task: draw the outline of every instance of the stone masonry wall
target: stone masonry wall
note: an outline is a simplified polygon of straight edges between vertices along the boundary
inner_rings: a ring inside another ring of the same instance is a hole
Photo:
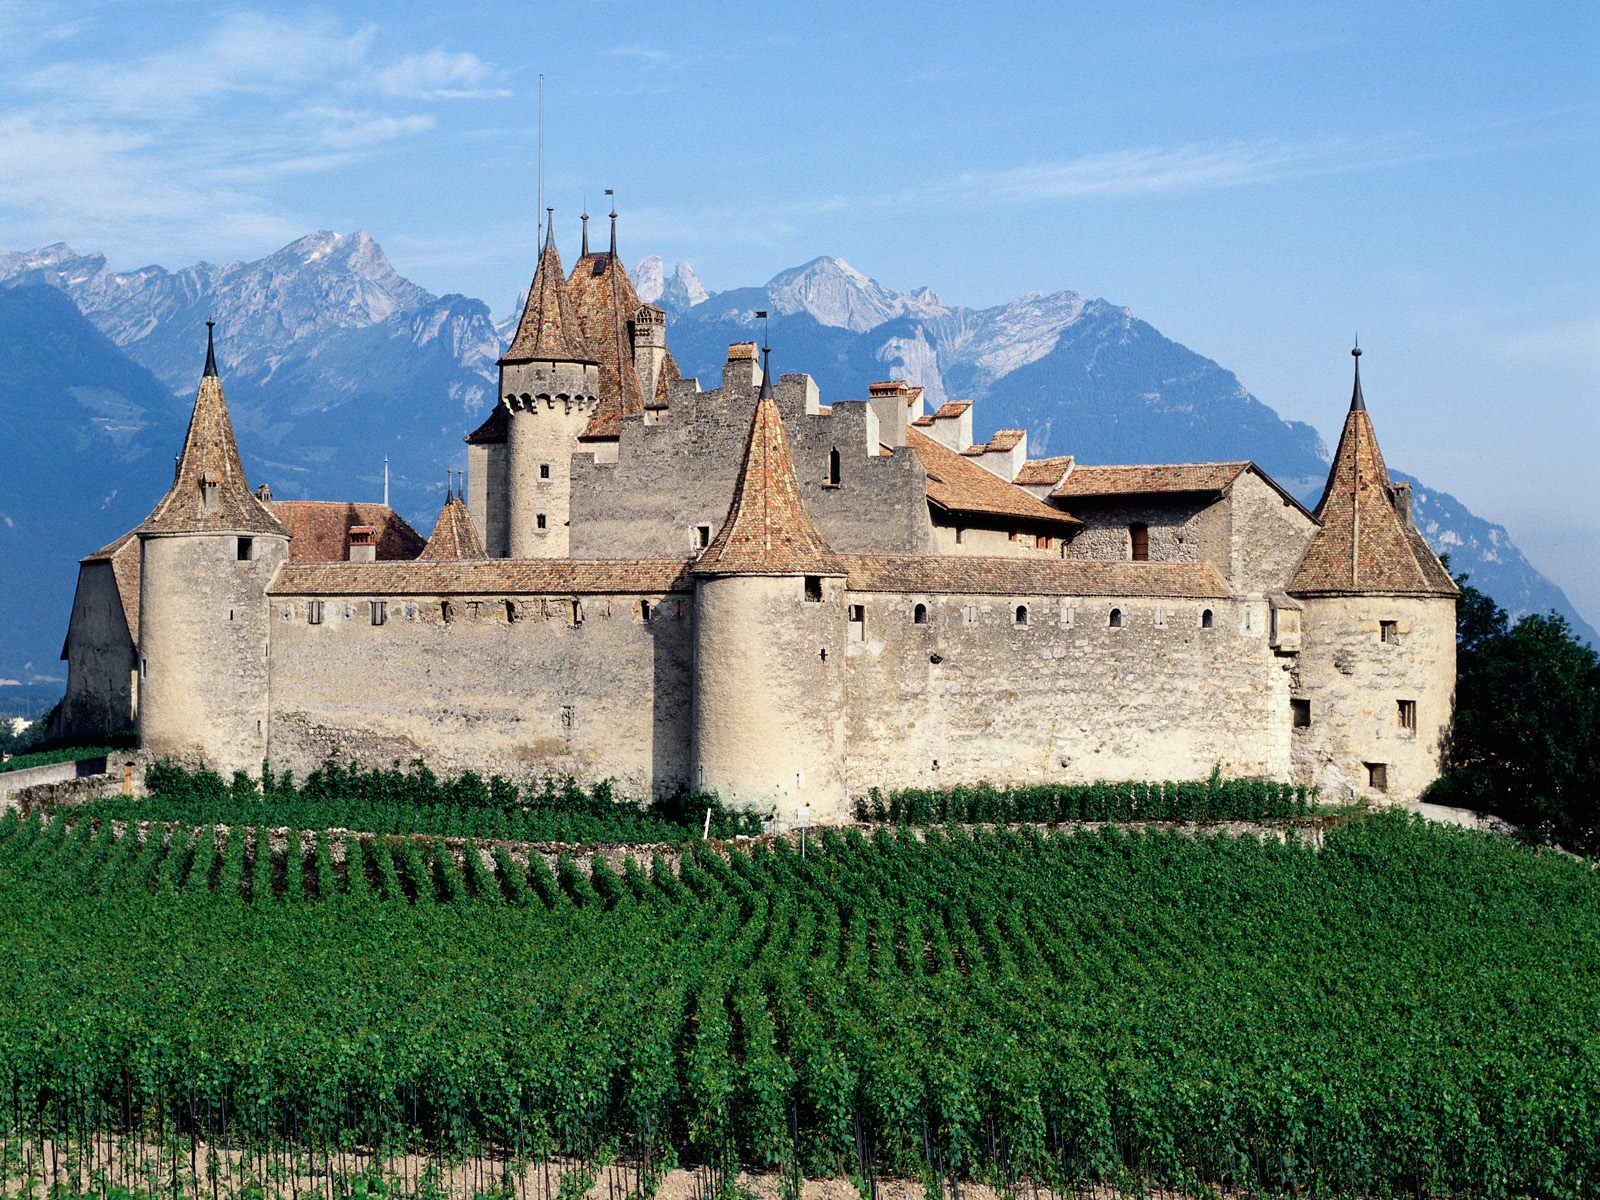
[[[1258,594],[1285,588],[1303,558],[1316,524],[1304,510],[1285,500],[1283,496],[1253,472],[1247,471],[1236,480],[1227,499],[1232,514],[1229,524],[1230,554],[1215,561],[1235,591]]]
[[[611,777],[625,794],[638,798],[689,780],[693,608],[689,595],[451,597],[451,621],[444,621],[442,597],[386,596],[387,621],[373,625],[370,600],[325,599],[322,624],[308,623],[306,597],[272,598],[271,715],[267,753],[274,767],[303,773],[334,754],[380,765],[422,757],[440,773],[470,769],[522,777],[569,773],[589,783]],[[651,601],[651,618],[641,618],[640,600]],[[581,606],[581,620],[574,622],[574,600]]]
[[[1067,501],[1066,508],[1086,524],[1070,540],[1065,557],[1103,561],[1127,561],[1130,557],[1130,525],[1143,522],[1148,528],[1150,560],[1174,562],[1212,561],[1224,573],[1228,559],[1229,533],[1227,506],[1222,502],[1179,496],[1164,499],[1136,498],[1121,500],[1086,498]]]
[[[1454,599],[1369,597],[1302,598],[1305,647],[1291,681],[1294,696],[1310,701],[1310,726],[1293,730],[1293,761],[1296,780],[1319,785],[1329,797],[1353,795],[1400,800],[1415,800],[1439,774],[1453,718],[1456,643]],[[1369,787],[1366,763],[1384,763],[1387,769],[1387,789]],[[1399,714],[1400,700],[1416,701],[1416,731],[1402,729]],[[1383,642],[1381,622],[1395,621],[1397,642]]]
[[[571,555],[580,559],[678,556],[691,552],[697,525],[714,535],[726,517],[756,401],[756,385],[731,381],[709,393],[682,386],[674,391],[670,409],[656,425],[626,417],[615,463],[593,461],[580,454],[572,460]],[[879,455],[875,418],[866,402],[840,403],[830,413],[814,412],[814,387],[807,376],[783,376],[774,387],[807,510],[835,550],[842,553],[927,553],[933,549],[924,471],[913,451],[903,446],[889,455]],[[840,484],[828,483],[829,453],[839,450]]]
[[[846,602],[863,606],[866,626],[849,640],[847,767],[852,794],[878,787],[1077,782],[1117,779],[1194,779],[1219,765],[1225,774],[1289,777],[1288,675],[1266,644],[1265,608],[1244,620],[1250,606],[1236,602],[1177,600],[850,593]],[[1112,607],[1122,610],[1123,628],[1108,627]],[[928,608],[927,624],[913,623],[917,602]],[[1213,608],[1213,628],[1200,628],[1200,612]],[[1017,606],[1026,606],[1026,624],[1017,623]]]

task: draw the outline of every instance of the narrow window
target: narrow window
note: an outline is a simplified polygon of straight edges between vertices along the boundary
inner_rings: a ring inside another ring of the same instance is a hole
[[[236,560],[243,562],[251,561],[253,557],[253,537],[241,537],[236,539]]]
[[[139,662],[139,674],[141,679],[148,679],[148,666],[147,659],[141,655]]]
[[[642,599],[639,603],[639,611],[641,620],[647,623],[651,620],[653,613],[651,602],[646,599]]]
[[[453,621],[454,611],[452,603],[448,599],[441,602],[441,618],[443,623],[448,624]]]
[[[1310,700],[1306,698],[1291,698],[1292,728],[1309,728],[1311,724],[1311,707]]]
[[[804,577],[804,598],[806,602],[815,603],[822,603],[823,597],[822,580],[820,576],[809,575]]]
[[[572,624],[575,626],[581,625],[584,617],[581,599],[573,598],[570,603],[570,613]]]
[[[964,543],[964,529],[961,527],[956,527],[954,531],[954,540],[955,544],[960,545]]]
[[[385,600],[372,600],[370,608],[371,625],[378,626],[386,624],[387,614],[387,604]]]
[[[1036,548],[1043,550],[1050,550],[1053,545],[1053,538],[1049,535],[1039,535],[1036,539]]]
[[[1212,629],[1214,626],[1214,613],[1212,609],[1208,608],[1201,609],[1199,624],[1202,629]]]
[[[1417,706],[1414,700],[1401,699],[1397,703],[1397,715],[1400,728],[1407,734],[1415,734],[1417,727]]]
[[[829,486],[839,486],[841,479],[841,457],[836,447],[829,451],[827,477],[826,481]]]
[[[963,614],[963,620],[966,625],[974,625],[978,622],[979,610],[978,605],[970,604],[964,607]]]
[[[541,462],[538,467],[538,476],[540,480],[549,480],[551,477],[551,464],[547,462]]]
[[[708,546],[711,539],[711,527],[707,524],[694,526],[692,543],[695,550],[703,550]]]
[[[542,531],[546,530],[548,523],[547,514],[543,512],[538,512],[535,515],[536,530]]]
[[[1123,627],[1123,614],[1121,608],[1114,608],[1110,610],[1108,622],[1108,627],[1114,629],[1119,629]]]
[[[1009,532],[1008,533],[1008,541],[1014,543],[1020,540],[1020,534],[1014,530]]]
[[[324,602],[320,600],[311,600],[307,606],[307,619],[309,624],[322,624],[324,619]]]
[[[1389,644],[1398,644],[1399,640],[1398,627],[1398,622],[1393,620],[1380,621],[1380,641]]]
[[[864,605],[849,605],[847,611],[849,636],[850,640],[859,642],[864,640],[865,611]]]
[[[1365,763],[1368,776],[1368,786],[1375,791],[1387,791],[1388,784],[1387,775],[1387,764],[1381,763]]]
[[[926,625],[928,622],[928,614],[927,605],[923,603],[918,603],[914,606],[913,613],[913,623],[917,625]]]
[[[507,599],[504,603],[505,618],[508,624],[515,623],[518,619],[518,612],[514,601]]]
[[[1027,605],[1017,605],[1014,610],[1014,624],[1019,627],[1026,627],[1029,623],[1029,611]]]
[[[1129,526],[1130,540],[1130,557],[1132,561],[1149,561],[1149,547],[1148,526],[1144,523],[1134,523]]]

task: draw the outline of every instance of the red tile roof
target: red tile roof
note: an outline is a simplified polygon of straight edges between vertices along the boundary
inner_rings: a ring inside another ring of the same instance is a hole
[[[491,444],[505,444],[508,434],[509,412],[504,403],[497,400],[489,415],[476,430],[466,436],[464,440],[468,445]]]
[[[504,356],[499,360],[501,364],[536,361],[593,363],[597,361],[595,351],[587,340],[568,290],[558,252],[552,234],[546,240],[516,333]]]
[[[933,415],[936,420],[953,419],[959,417],[971,408],[971,402],[965,401],[957,401],[943,403]]]
[[[1186,598],[1223,600],[1232,594],[1213,564],[1077,560],[1039,557],[991,557],[964,555],[843,555],[848,591],[1072,596],[1122,598]]]
[[[630,325],[641,304],[623,266],[607,251],[579,258],[568,281],[577,318],[599,364],[599,401],[581,437],[586,440],[614,439],[620,435],[622,416],[643,414],[645,401],[633,365]]]
[[[1055,486],[1062,480],[1062,476],[1073,466],[1074,460],[1071,455],[1026,461],[1013,482],[1019,486]]]
[[[1051,492],[1052,497],[1063,498],[1167,493],[1222,492],[1253,464],[1246,461],[1241,462],[1102,466],[1076,465],[1064,481]]]
[[[1005,481],[912,427],[907,432],[907,445],[915,451],[927,472],[927,494],[929,502],[937,508],[953,514],[973,514],[1017,520],[1033,525],[1078,526],[1083,523],[1068,513],[1045,504],[1024,490]]]
[[[747,445],[726,519],[708,547],[701,553],[694,566],[695,574],[719,575],[736,574],[778,575],[797,574],[838,575],[843,573],[836,556],[812,520],[803,503],[780,412],[766,386],[753,412]]]
[[[367,526],[373,530],[377,559],[382,560],[405,560],[417,558],[424,546],[423,538],[393,509],[381,504],[316,501],[279,501],[272,504],[272,510],[290,536],[289,562],[340,562],[348,559],[351,527]]]
[[[468,509],[460,497],[452,496],[445,503],[428,540],[418,559],[431,561],[440,560],[478,559],[486,557],[483,545]]]
[[[686,559],[637,560],[481,559],[477,560],[424,560],[365,563],[290,563],[281,568],[268,590],[270,595],[362,595],[653,594],[688,591],[693,587]]]
[[[228,532],[278,534],[285,532],[266,506],[248,488],[219,377],[207,373],[201,380],[173,484],[139,528],[139,533],[156,534],[204,532]]]
[[[1458,589],[1420,534],[1395,509],[1390,479],[1366,408],[1353,406],[1347,417],[1322,499],[1314,514],[1320,524],[1288,589],[1299,595],[1338,594],[1457,595]]]

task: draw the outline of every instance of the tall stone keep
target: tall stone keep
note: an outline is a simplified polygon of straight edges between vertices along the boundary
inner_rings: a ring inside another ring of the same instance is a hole
[[[506,460],[507,483],[506,544],[510,558],[550,558],[568,555],[572,456],[599,400],[598,360],[585,339],[569,296],[551,225],[515,337],[499,363],[501,403],[507,411]]]
[[[1292,730],[1295,776],[1335,796],[1348,791],[1377,797],[1419,794],[1442,770],[1452,723],[1455,674],[1455,605],[1459,590],[1412,521],[1410,487],[1390,479],[1363,396],[1357,347],[1352,399],[1323,496],[1314,514],[1319,524],[1287,589],[1303,604],[1303,646],[1291,679],[1291,695],[1298,709]]]
[[[763,379],[728,514],[717,535],[696,560],[693,751],[694,786],[715,792],[732,806],[769,814],[776,828],[845,819],[849,807],[845,773],[845,569],[805,510],[769,370]]]
[[[138,684],[140,747],[153,754],[202,761],[225,774],[237,770],[258,771],[266,754],[268,710],[268,584],[288,556],[289,534],[248,487],[218,373],[208,324],[207,359],[172,486],[137,531],[141,546]]]

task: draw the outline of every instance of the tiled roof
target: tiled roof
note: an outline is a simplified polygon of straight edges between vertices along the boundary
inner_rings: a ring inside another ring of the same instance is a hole
[[[173,484],[139,528],[142,534],[221,532],[280,534],[285,532],[278,521],[248,487],[219,378],[214,373],[202,376]]]
[[[574,309],[552,232],[546,240],[515,336],[501,360],[502,364],[534,361],[592,363],[597,361],[595,351],[585,337],[586,331]]]
[[[506,595],[653,594],[689,591],[692,586],[686,559],[628,560],[512,559],[480,559],[361,563],[290,563],[281,568],[269,589],[269,595],[361,595]]]
[[[695,574],[803,574],[842,575],[838,559],[804,507],[781,416],[769,384],[764,385],[752,417],[749,438],[726,519],[711,542],[694,563]]]
[[[935,419],[951,419],[958,418],[971,408],[971,401],[954,401],[943,403],[933,415]]]
[[[1213,564],[1079,560],[1039,557],[989,557],[965,555],[843,555],[847,590],[873,592],[946,593],[1072,596],[1120,598],[1186,598],[1223,600],[1232,595]]]
[[[416,558],[425,546],[422,537],[393,508],[380,504],[348,502],[303,501],[281,501],[272,503],[272,510],[290,536],[289,562],[336,562],[348,560],[351,528],[365,526],[373,530],[377,559],[382,560],[406,560]]]
[[[617,438],[620,434],[622,416],[643,414],[645,401],[633,365],[630,323],[641,304],[621,262],[607,251],[579,258],[567,283],[579,322],[599,364],[599,401],[581,437],[586,440]]]
[[[1232,484],[1251,464],[1247,461],[1236,462],[1148,465],[1074,466],[1069,476],[1050,493],[1055,498],[1088,497],[1165,493],[1220,492]]]
[[[451,496],[444,505],[426,545],[418,557],[423,561],[477,559],[486,557],[483,545],[467,507],[459,496]]]
[[[110,564],[123,615],[131,641],[137,648],[139,631],[141,555],[137,531],[129,531],[113,542],[82,559],[80,563],[105,562]]]
[[[478,428],[463,439],[469,445],[490,444],[505,444],[508,435],[509,413],[504,403],[497,401],[490,414]]]
[[[1053,486],[1059,483],[1067,470],[1073,466],[1074,461],[1071,455],[1026,461],[1013,482],[1019,486]]]
[[[911,423],[912,426],[922,428],[931,427],[934,423],[935,417],[925,414],[924,415],[913,419]]]
[[[958,514],[977,514],[1022,520],[1032,524],[1075,527],[1082,524],[1078,519],[1061,510],[1050,507],[1022,489],[1003,480],[912,427],[907,432],[907,445],[915,451],[927,472],[927,495],[930,503],[947,512]]]
[[[1356,401],[1347,417],[1324,494],[1314,514],[1320,524],[1288,589],[1295,594],[1349,594],[1456,595],[1457,588],[1422,537],[1395,509],[1390,480],[1368,412],[1360,402],[1359,383]]]

